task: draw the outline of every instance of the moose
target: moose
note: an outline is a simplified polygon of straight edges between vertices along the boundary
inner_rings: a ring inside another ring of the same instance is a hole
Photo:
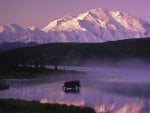
[[[80,86],[80,81],[79,80],[75,80],[73,81],[69,81],[65,82],[63,86],[61,87],[63,87],[63,91],[66,92],[79,92],[80,90],[81,84]]]

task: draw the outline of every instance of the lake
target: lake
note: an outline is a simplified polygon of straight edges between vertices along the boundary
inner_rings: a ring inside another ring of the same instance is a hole
[[[97,112],[104,111],[114,113],[150,113],[150,72],[149,68],[139,68],[113,67],[99,66],[95,67],[91,67],[87,66],[88,67],[70,66],[60,66],[57,68],[69,70],[82,71],[86,74],[70,74],[62,75],[64,74],[54,75],[43,75],[37,78],[31,79],[23,79],[25,80],[16,79],[6,80],[10,87],[8,90],[0,91],[0,98],[13,98],[29,100],[37,100],[43,103],[55,103],[72,105],[83,106],[88,106],[94,108]],[[82,85],[80,93],[63,93],[62,87],[65,81],[70,81],[72,80],[80,80]]]

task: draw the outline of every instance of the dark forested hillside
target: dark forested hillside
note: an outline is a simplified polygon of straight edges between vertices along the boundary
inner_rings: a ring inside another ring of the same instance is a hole
[[[104,60],[108,61],[113,61],[131,58],[143,59],[150,60],[150,38],[146,38],[142,39],[133,39],[118,41],[113,42],[97,43],[54,43],[42,45],[40,45],[32,47],[26,47],[13,50],[5,52],[1,52],[0,55],[0,59],[1,65],[20,65],[18,64],[25,65],[52,65],[56,64],[65,63],[70,64],[77,61],[83,62],[90,59],[95,59],[100,61],[104,61]]]
[[[2,43],[0,45],[0,52],[14,49],[22,47],[30,47],[38,44],[39,43],[31,42],[29,43],[17,42],[12,43],[6,42]]]

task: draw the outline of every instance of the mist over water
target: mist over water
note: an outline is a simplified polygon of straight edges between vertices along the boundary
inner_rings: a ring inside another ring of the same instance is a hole
[[[71,104],[79,106],[89,106],[94,108],[97,112],[104,111],[109,111],[113,113],[150,113],[150,75],[149,64],[140,61],[135,63],[123,62],[116,65],[91,65],[91,63],[87,63],[81,66],[58,66],[59,69],[72,70],[85,72],[80,74],[75,73],[71,74],[48,75],[44,75],[34,79],[16,80],[10,80],[6,81],[10,84],[10,90],[0,91],[0,98],[18,98],[28,100],[38,100],[42,103],[55,103],[66,104],[70,105]],[[72,80],[80,80],[82,85],[80,93],[67,93],[67,94],[63,92],[62,87],[65,81],[70,81]]]

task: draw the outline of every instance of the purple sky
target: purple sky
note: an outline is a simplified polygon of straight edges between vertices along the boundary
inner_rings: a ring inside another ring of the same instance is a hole
[[[150,8],[150,0],[0,0],[0,25],[3,25],[11,23],[16,23],[22,26],[36,26],[41,28],[41,27],[45,26],[51,21],[55,19],[57,19],[65,15],[70,15],[74,16],[87,11],[91,9],[102,8],[104,8],[112,10],[119,10],[121,11],[130,13],[135,16],[143,19],[149,22],[150,22],[150,12],[149,14]]]

